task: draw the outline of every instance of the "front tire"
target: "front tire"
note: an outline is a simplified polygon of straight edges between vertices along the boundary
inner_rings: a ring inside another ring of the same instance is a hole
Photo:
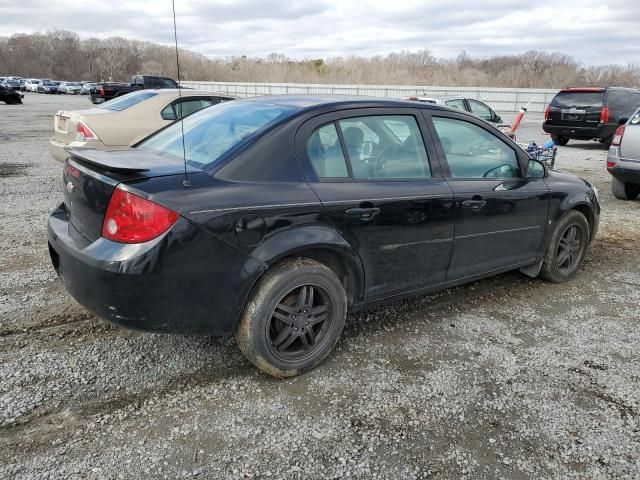
[[[569,140],[570,139],[562,136],[558,136],[552,135],[551,138],[554,143],[555,144],[561,146],[565,146],[568,144]]]
[[[548,245],[542,266],[541,277],[546,280],[553,283],[560,283],[565,282],[575,277],[585,256],[590,237],[590,228],[587,220],[583,214],[574,210],[566,214],[557,224]]]
[[[347,310],[347,301],[345,289],[335,273],[325,265],[307,258],[295,258],[283,262],[275,266],[259,281],[250,298],[235,333],[237,344],[246,357],[259,369],[276,377],[289,377],[301,374],[314,368],[327,357],[335,345],[344,327]]]
[[[617,199],[624,200],[632,200],[636,198],[640,195],[640,185],[636,185],[627,183],[620,180],[612,176],[611,190],[613,194]]]

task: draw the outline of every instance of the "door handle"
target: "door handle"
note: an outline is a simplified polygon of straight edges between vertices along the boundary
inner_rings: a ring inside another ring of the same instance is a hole
[[[487,202],[484,200],[466,200],[462,202],[462,207],[470,209],[475,212],[479,211],[485,206]]]
[[[367,208],[357,207],[359,208],[352,208],[345,211],[346,216],[351,217],[355,217],[359,218],[364,221],[368,221],[372,219],[380,213],[380,208],[375,207],[371,207]]]

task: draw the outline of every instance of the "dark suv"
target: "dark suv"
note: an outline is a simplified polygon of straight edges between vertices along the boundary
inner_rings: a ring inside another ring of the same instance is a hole
[[[570,139],[587,140],[595,139],[610,146],[615,131],[619,125],[626,123],[633,112],[640,107],[640,90],[616,87],[594,88],[569,88],[561,90],[554,98],[545,111],[543,130],[551,135],[553,141],[558,145],[566,145]]]

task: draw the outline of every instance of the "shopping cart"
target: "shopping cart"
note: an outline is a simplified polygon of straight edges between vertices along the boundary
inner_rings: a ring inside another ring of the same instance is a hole
[[[554,168],[557,151],[557,147],[554,145],[548,146],[544,145],[539,147],[535,142],[532,142],[528,144],[519,144],[531,157],[539,161],[544,162],[549,169],[553,169]]]

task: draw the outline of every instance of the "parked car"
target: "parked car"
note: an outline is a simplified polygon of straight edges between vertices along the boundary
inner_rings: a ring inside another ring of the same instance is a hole
[[[448,107],[472,113],[495,126],[505,134],[509,132],[511,125],[505,122],[493,109],[483,102],[478,100],[460,96],[445,96],[441,97],[419,96],[409,96],[404,99],[409,100],[448,106]]]
[[[21,90],[20,81],[21,80],[13,78],[9,78],[4,81],[4,83],[7,87],[16,91],[20,91]]]
[[[173,89],[178,88],[178,83],[171,78],[167,77],[144,75],[136,75],[131,77],[131,84],[119,83],[99,83],[91,92],[91,101],[95,104],[101,103],[137,90],[146,89]]]
[[[23,95],[16,90],[10,86],[6,82],[0,82],[0,100],[8,104],[22,104]]]
[[[23,86],[23,91],[30,92],[37,92],[37,88],[38,84],[41,81],[38,79],[25,79],[25,82]]]
[[[57,85],[53,81],[46,79],[42,79],[38,84],[36,89],[37,93],[52,94],[58,93],[57,92]]]
[[[293,96],[255,98],[229,102],[202,110],[144,140],[135,147],[112,152],[72,149],[63,169],[64,201],[51,215],[48,226],[51,260],[66,289],[86,308],[111,321],[131,328],[185,334],[234,335],[242,351],[259,368],[275,376],[292,376],[316,367],[331,351],[343,329],[347,311],[449,287],[514,269],[558,283],[574,278],[598,227],[600,209],[596,190],[586,180],[547,169],[492,126],[474,116],[432,104],[359,97]]]
[[[96,86],[97,84],[98,83],[90,82],[85,82],[84,84],[83,82],[81,89],[80,94],[85,95],[89,95],[91,92],[91,88]]]
[[[619,199],[626,200],[632,200],[637,198],[640,194],[640,109],[637,109],[625,125],[619,127],[615,132],[609,151],[607,159],[607,170],[612,176],[611,190],[614,196]]]
[[[82,88],[78,83],[72,82],[62,82],[58,87],[58,93],[71,94],[80,94],[81,88]]]
[[[179,92],[174,90],[143,90],[119,97],[92,109],[75,111],[58,111],[54,118],[54,135],[50,140],[50,153],[58,162],[64,162],[69,153],[65,149],[69,147],[76,148],[89,147],[95,149],[111,149],[133,145],[158,130],[172,123],[178,119],[206,107],[235,98],[227,94],[192,90]]]
[[[557,93],[545,111],[543,126],[543,130],[551,135],[552,140],[558,145],[566,145],[570,139],[585,140],[597,140],[610,146],[615,130],[622,124],[626,123],[633,112],[640,107],[640,90],[625,88],[612,87],[590,88],[566,88]]]

